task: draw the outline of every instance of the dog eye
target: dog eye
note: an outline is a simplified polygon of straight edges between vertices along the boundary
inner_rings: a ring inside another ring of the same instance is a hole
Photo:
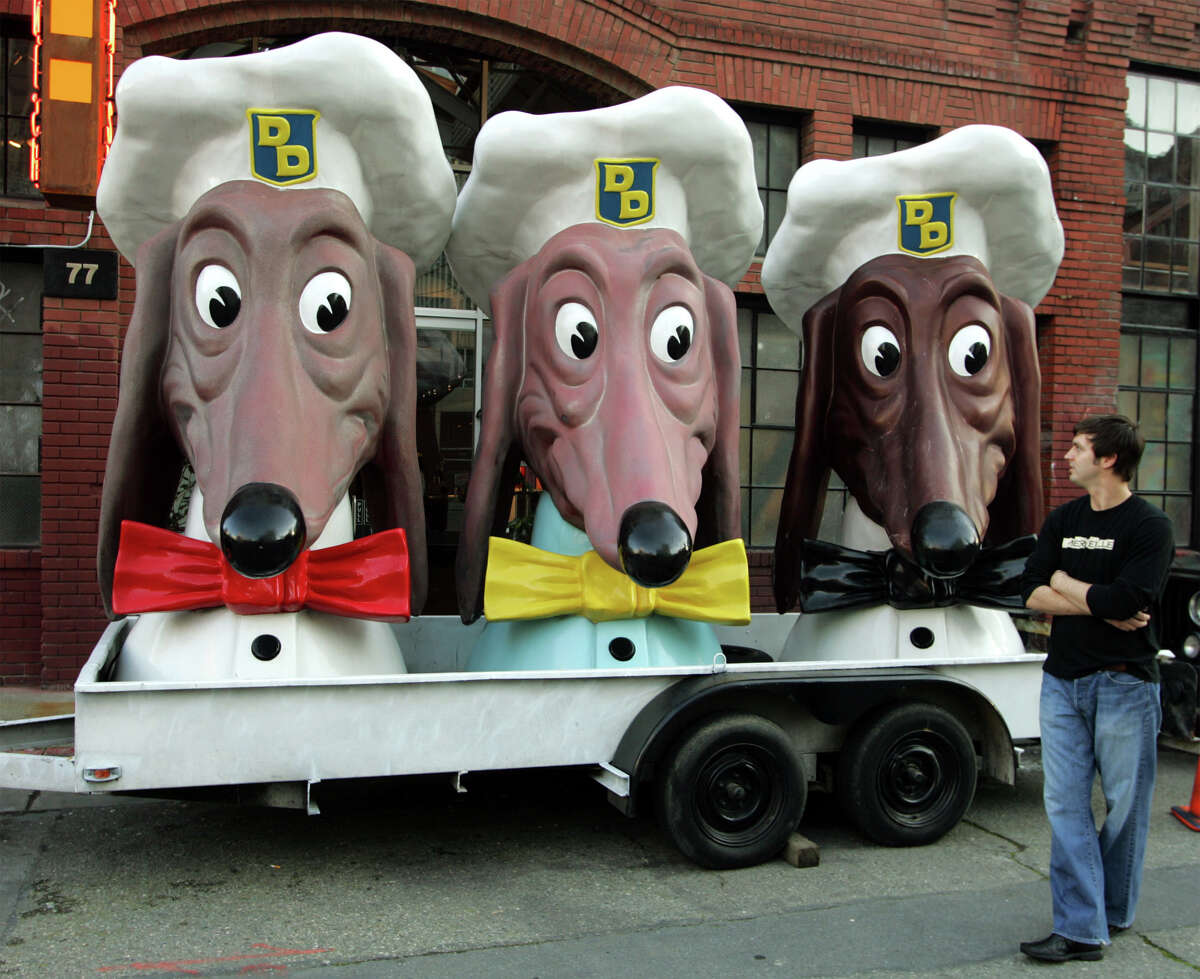
[[[694,321],[691,313],[685,306],[678,305],[662,310],[655,319],[650,332],[650,346],[657,359],[668,363],[677,362],[686,355],[692,344],[694,333]]]
[[[576,302],[566,302],[557,310],[555,325],[555,333],[557,342],[561,350],[571,359],[582,360],[587,359],[595,351],[598,341],[598,330],[593,313],[583,304]]]
[[[241,298],[239,285],[236,278],[230,270],[221,265],[212,264],[204,267],[197,278],[195,292],[195,304],[201,319],[208,325],[216,329],[222,329],[232,324],[239,314]]]
[[[891,330],[879,324],[871,325],[864,333],[861,342],[861,354],[864,364],[870,372],[880,377],[888,377],[898,369],[901,356],[899,342]]]
[[[951,340],[948,354],[950,365],[957,374],[964,377],[976,375],[986,364],[990,353],[991,341],[990,334],[981,324],[972,323],[959,330]]]
[[[352,293],[350,284],[344,275],[333,270],[316,274],[304,287],[299,300],[299,311],[302,325],[312,333],[321,334],[332,332],[344,321],[350,310]]]

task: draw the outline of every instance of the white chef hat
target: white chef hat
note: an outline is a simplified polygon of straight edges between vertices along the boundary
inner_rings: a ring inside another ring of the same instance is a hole
[[[538,252],[550,237],[573,225],[600,222],[618,227],[674,229],[685,239],[701,271],[733,286],[748,268],[761,234],[762,210],[756,184],[752,143],[743,121],[722,99],[703,90],[670,86],[621,105],[585,111],[538,115],[507,111],[488,120],[476,139],[472,172],[461,193],[446,254],[459,284],[486,311],[490,289],[513,268]]]
[[[455,182],[443,150],[429,97],[415,73],[395,54],[377,41],[351,34],[327,32],[276,50],[234,57],[185,60],[147,56],[126,69],[116,90],[118,129],[98,187],[97,208],[118,249],[132,262],[141,243],[185,215],[202,194],[224,182],[255,179],[281,189],[335,188],[350,197],[373,235],[407,253],[419,269],[433,263],[445,243],[455,202]]]
[[[1000,292],[1036,305],[1050,289],[1064,251],[1063,230],[1056,211],[1048,168],[1036,148],[1017,133],[1000,126],[974,125],[958,128],[928,143],[886,155],[846,161],[816,160],[800,168],[789,185],[786,214],[768,249],[762,268],[763,289],[776,313],[797,332],[807,310],[869,260],[885,254],[902,253],[930,257],[969,255],[980,259]]]

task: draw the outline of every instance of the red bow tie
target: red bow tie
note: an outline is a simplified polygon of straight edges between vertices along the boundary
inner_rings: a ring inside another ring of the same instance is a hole
[[[235,571],[215,544],[132,521],[123,521],[113,584],[113,608],[117,614],[198,609],[225,606],[239,614],[299,611],[303,608],[354,618],[388,621],[407,621],[410,615],[409,564],[405,532],[399,527],[333,547],[303,551],[292,565],[279,575],[260,579],[248,578]]]

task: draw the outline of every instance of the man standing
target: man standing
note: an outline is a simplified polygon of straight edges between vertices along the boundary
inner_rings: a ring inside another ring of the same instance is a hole
[[[1088,493],[1054,510],[1047,519],[1025,571],[1024,595],[1029,608],[1054,615],[1040,699],[1045,808],[1052,830],[1050,869],[1054,932],[1044,940],[1020,944],[1022,953],[1047,962],[1100,959],[1111,932],[1126,929],[1133,920],[1138,899],[1156,768],[1156,744],[1160,718],[1156,636],[1149,611],[1160,597],[1173,553],[1173,529],[1164,512],[1133,495],[1129,487],[1145,443],[1132,421],[1119,415],[1088,417],[1077,426],[1067,458],[1070,480]],[[1091,788],[1099,770],[1108,813],[1098,835],[1091,810]]]

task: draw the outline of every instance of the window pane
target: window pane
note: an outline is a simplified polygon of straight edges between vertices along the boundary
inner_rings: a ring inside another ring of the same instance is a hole
[[[32,107],[30,101],[32,81],[32,38],[9,37],[7,41],[7,59],[8,63],[7,82],[7,113],[14,115],[28,115]]]
[[[1166,451],[1166,490],[1185,491],[1190,490],[1191,467],[1191,446],[1186,444],[1168,444]]]
[[[1175,84],[1172,80],[1152,77],[1148,79],[1147,116],[1147,128],[1173,132],[1175,125]]]
[[[746,122],[746,126],[751,138],[754,155],[756,182],[759,187],[767,187],[767,126],[760,122]]]
[[[873,136],[868,136],[867,141],[867,156],[875,156],[888,154],[894,151],[895,145],[895,140],[889,137]]]
[[[1140,181],[1145,179],[1146,171],[1145,146],[1145,134],[1142,130],[1126,129],[1124,134],[1125,152],[1125,173],[1126,179]]]
[[[1200,139],[1180,137],[1177,142],[1176,171],[1176,183],[1187,186],[1200,186]]]
[[[1192,438],[1192,422],[1194,407],[1194,399],[1192,395],[1183,395],[1173,394],[1169,396],[1167,426],[1168,437],[1172,440],[1191,442]]]
[[[1157,336],[1144,336],[1142,340],[1141,383],[1143,387],[1165,387],[1167,382],[1167,364],[1168,342],[1167,337]]]
[[[1175,237],[1194,240],[1200,238],[1200,195],[1197,191],[1177,188],[1173,191],[1174,233]]]
[[[1146,161],[1146,180],[1157,183],[1170,183],[1175,172],[1174,153],[1174,139],[1160,138],[1152,135],[1148,142],[1148,147]]]
[[[3,265],[3,273],[0,277],[3,286],[0,290],[0,332],[40,333],[41,327],[41,307],[42,267],[40,263],[15,262],[6,259]]]
[[[760,429],[752,433],[753,442],[752,467],[750,483],[756,486],[783,487],[786,481],[787,470],[795,434],[789,430],[778,430]]]
[[[752,407],[752,383],[753,371],[748,367],[743,367],[741,380],[740,397],[739,424],[746,426],[751,425]]]
[[[743,486],[750,484],[750,459],[751,429],[742,427],[739,432],[739,483]]]
[[[1167,237],[1171,236],[1173,225],[1173,203],[1171,188],[1148,184],[1146,190],[1145,234]]]
[[[1140,396],[1138,420],[1142,434],[1147,439],[1162,439],[1166,437],[1166,396],[1162,394],[1150,393],[1143,391]]]
[[[1171,278],[1168,270],[1145,268],[1143,270],[1143,288],[1147,290],[1162,291],[1166,291],[1170,290]]]
[[[1154,491],[1164,489],[1165,446],[1158,442],[1147,442],[1138,470],[1138,486],[1140,490]]]
[[[41,432],[41,406],[0,405],[0,473],[13,474],[37,474],[39,470],[39,440]]]
[[[8,117],[5,146],[7,174],[6,181],[6,192],[9,196],[24,197],[39,197],[39,193],[29,178],[30,158],[30,125],[27,116]]]
[[[1144,128],[1146,119],[1145,103],[1146,95],[1146,80],[1143,76],[1130,74],[1127,78],[1128,97],[1126,111],[1126,118],[1129,125],[1140,128]]]
[[[750,490],[750,547],[769,547],[774,546],[783,490]]]
[[[1144,199],[1144,185],[1140,183],[1126,183],[1126,199],[1123,229],[1127,234],[1141,235],[1143,231]]]
[[[1176,124],[1176,131],[1183,134],[1192,134],[1200,132],[1200,84],[1189,82],[1180,81],[1176,83],[1178,99],[1178,104]]]
[[[1192,338],[1181,338],[1177,337],[1170,340],[1170,354],[1171,360],[1169,378],[1169,386],[1174,389],[1193,390],[1195,383],[1195,365],[1196,341]]]
[[[799,337],[790,330],[777,315],[764,313],[759,315],[757,321],[757,365],[775,368],[799,368]]]
[[[1166,500],[1163,508],[1174,525],[1176,544],[1186,545],[1190,542],[1191,510],[1191,496],[1186,497],[1171,497]]]
[[[852,137],[852,158],[857,159],[862,158],[866,156],[866,136],[855,132]]]
[[[768,168],[769,187],[786,189],[798,166],[798,134],[794,128],[781,125],[771,125],[768,132],[769,145]]]
[[[37,546],[40,536],[40,478],[36,476],[0,476],[0,546]]]
[[[40,403],[42,399],[42,339],[40,335],[0,333],[0,402],[11,402]]]
[[[1131,419],[1137,419],[1137,391],[1119,391],[1117,397],[1117,412]]]
[[[1139,339],[1137,335],[1127,333],[1123,333],[1120,338],[1120,346],[1118,384],[1124,386],[1137,386],[1139,377],[1139,365],[1138,361],[1139,347]]]
[[[749,490],[743,487],[740,492],[741,498],[741,534],[743,539],[749,547],[750,535],[750,515]]]
[[[799,373],[795,372],[774,371],[759,369],[756,378],[756,399],[754,415],[754,424],[782,425],[790,427],[794,425]]]

